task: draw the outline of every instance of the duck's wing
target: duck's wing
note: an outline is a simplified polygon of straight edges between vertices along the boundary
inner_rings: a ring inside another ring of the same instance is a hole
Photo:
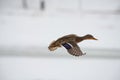
[[[78,45],[74,42],[69,42],[71,43],[66,43],[62,44],[67,50],[69,54],[73,55],[74,56],[81,56],[85,54],[80,50],[80,49]]]

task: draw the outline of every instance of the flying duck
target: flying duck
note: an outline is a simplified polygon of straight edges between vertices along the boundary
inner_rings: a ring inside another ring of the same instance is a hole
[[[70,34],[59,38],[58,39],[53,41],[48,47],[49,50],[52,51],[53,51],[62,46],[65,47],[66,50],[67,48],[67,52],[72,55],[75,56],[81,56],[86,54],[87,53],[83,53],[80,49],[80,47],[76,44],[84,40],[98,40],[96,38],[89,34],[85,35],[86,36],[81,36],[81,37],[74,34]]]

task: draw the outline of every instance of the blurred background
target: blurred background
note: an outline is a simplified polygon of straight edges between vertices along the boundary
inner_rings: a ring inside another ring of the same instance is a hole
[[[0,0],[0,80],[120,80],[120,75],[119,77],[120,71],[120,31],[120,0]],[[75,35],[83,36],[87,34],[91,34],[99,40],[97,41],[85,41],[78,44],[83,52],[87,52],[85,56],[78,57],[70,56],[64,48],[58,49],[52,53],[48,49],[48,45],[54,40],[60,37],[69,34],[77,34]]]

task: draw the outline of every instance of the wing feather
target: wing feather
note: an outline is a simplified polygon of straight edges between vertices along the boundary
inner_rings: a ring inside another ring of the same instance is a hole
[[[73,55],[74,56],[81,56],[85,54],[81,51],[79,46],[74,42],[68,42],[70,43],[66,43],[62,44],[67,50],[69,54]]]

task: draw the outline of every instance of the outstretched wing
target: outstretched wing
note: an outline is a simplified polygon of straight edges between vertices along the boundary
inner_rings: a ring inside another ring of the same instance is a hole
[[[75,42],[64,43],[64,44],[62,44],[67,50],[69,54],[74,55],[74,56],[81,56],[84,55],[83,52],[80,50],[79,46]],[[70,44],[69,44],[70,43]]]

